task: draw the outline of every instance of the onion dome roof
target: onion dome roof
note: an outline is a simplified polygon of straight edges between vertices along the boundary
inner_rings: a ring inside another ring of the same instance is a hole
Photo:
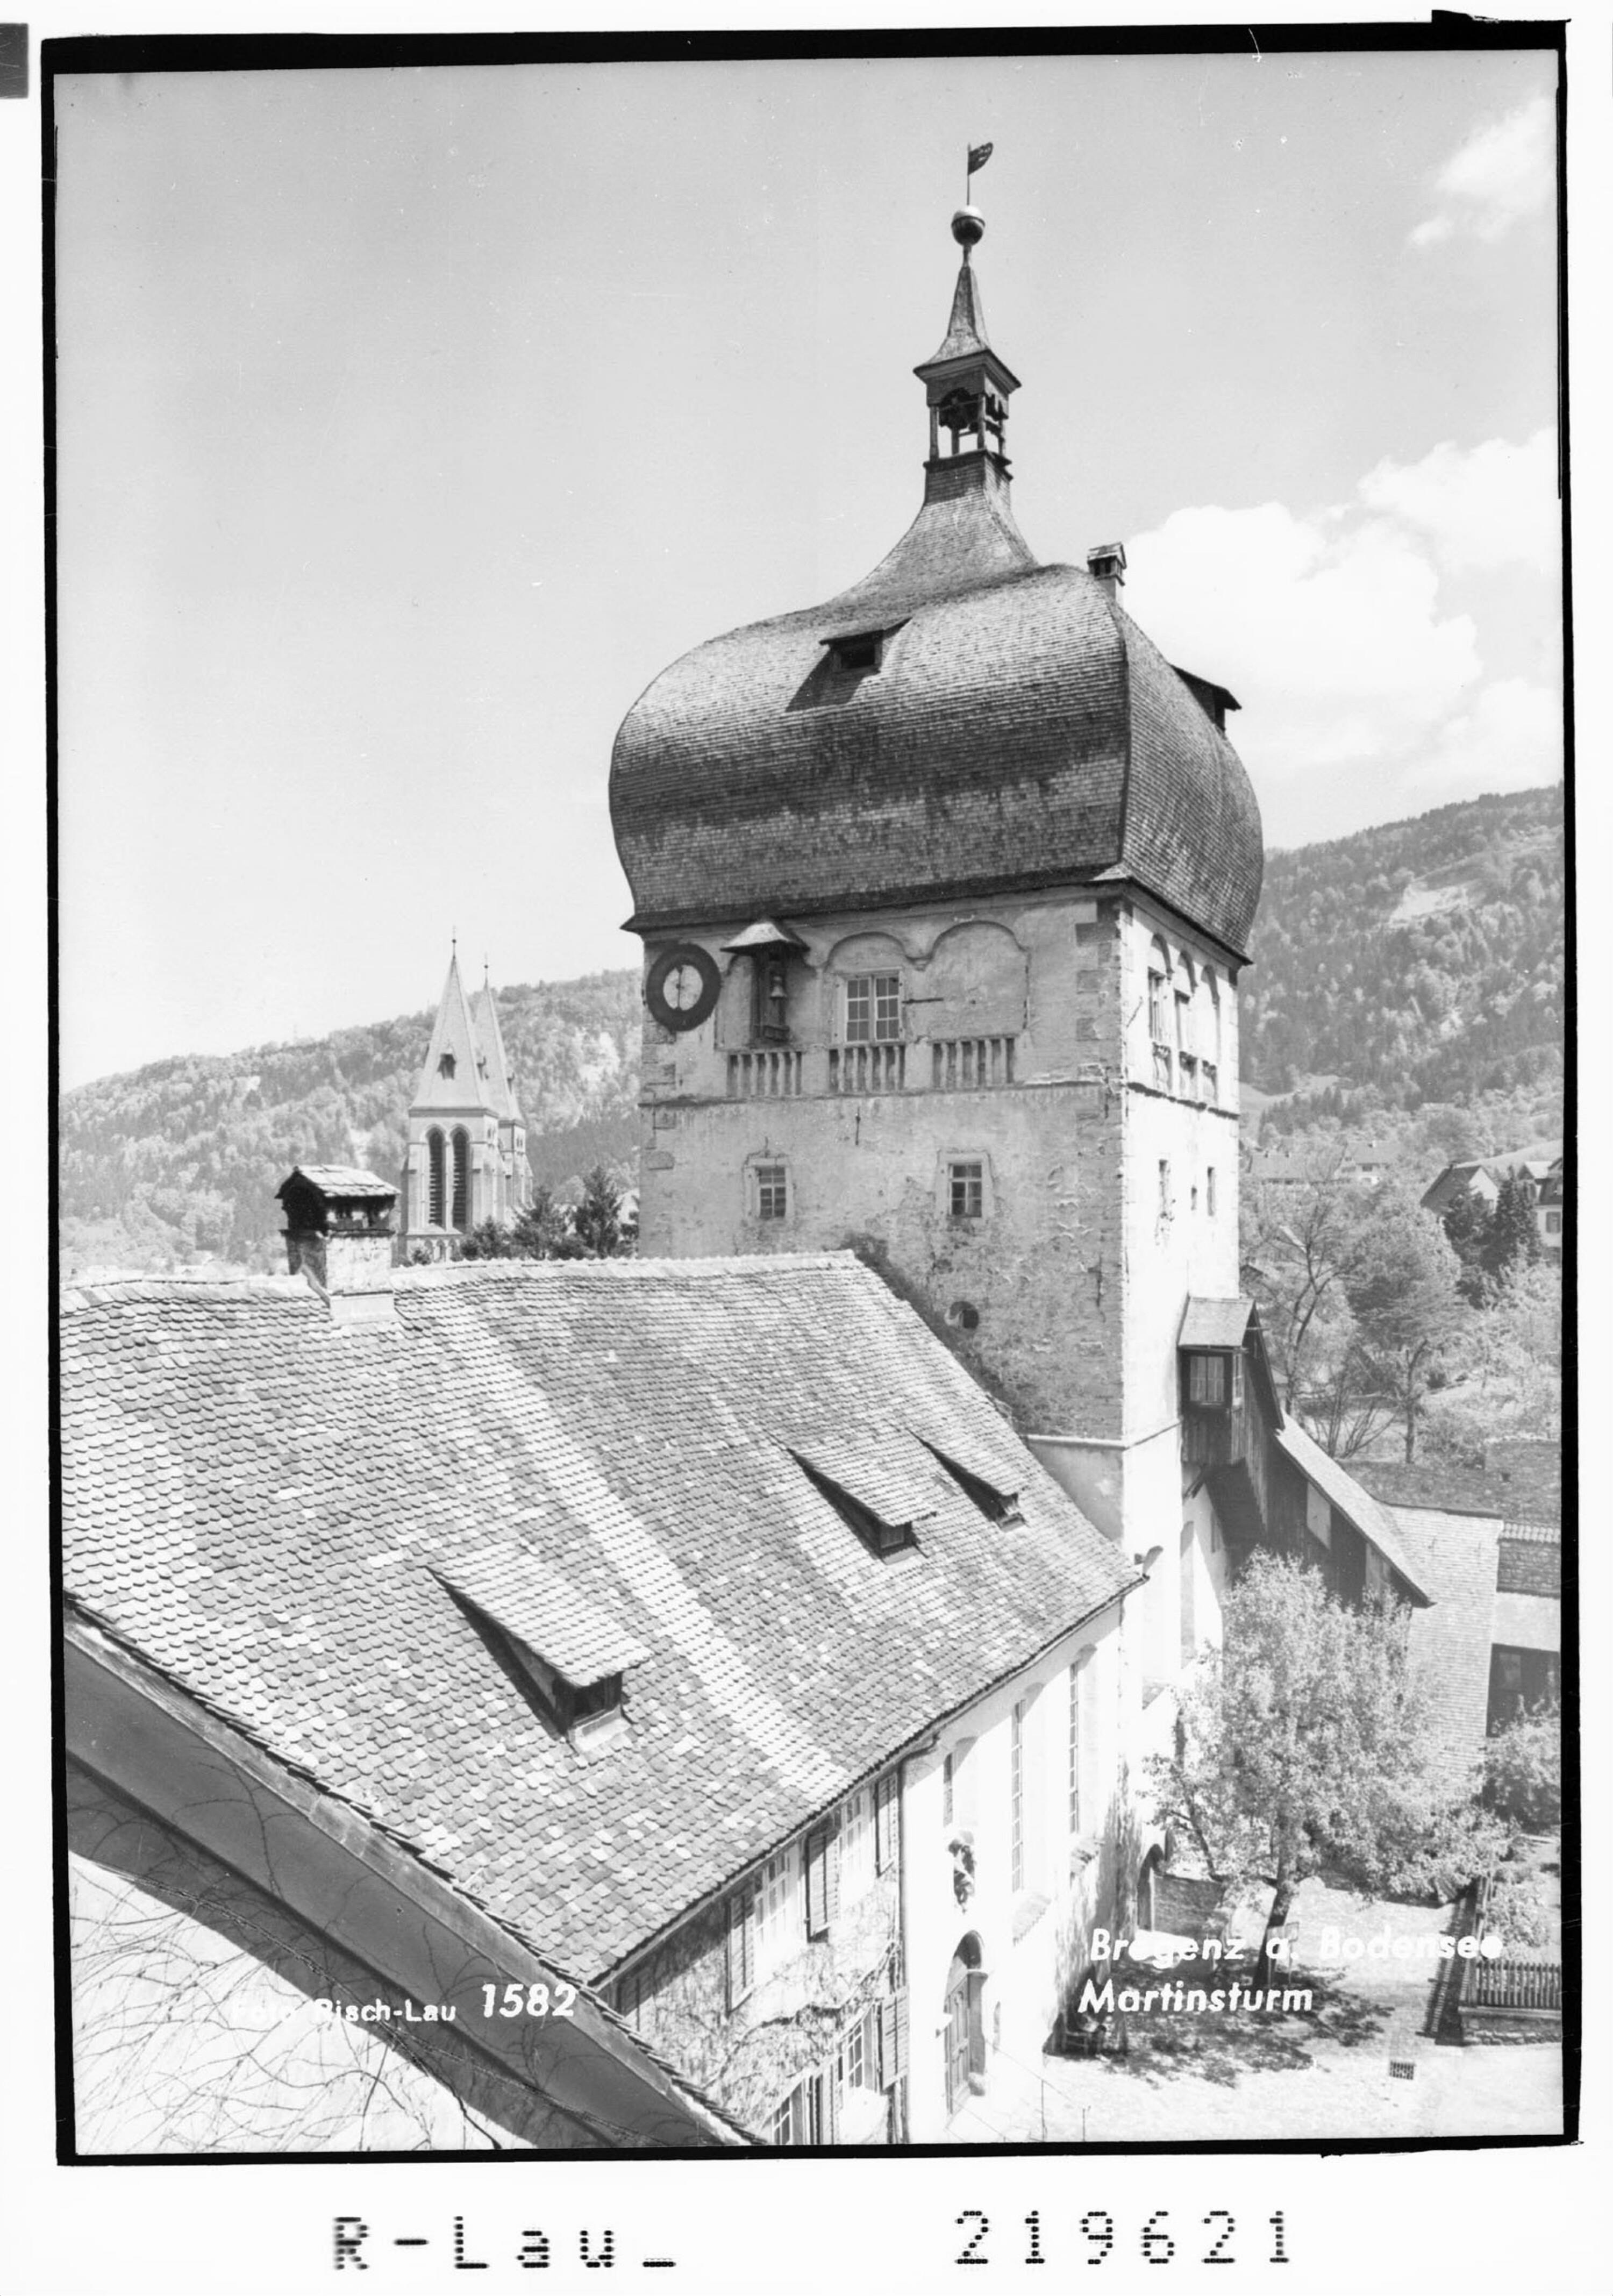
[[[922,508],[902,540],[869,575],[823,604],[741,627],[693,649],[654,680],[625,718],[615,742],[610,786],[612,821],[641,931],[1105,880],[1135,882],[1241,956],[1261,889],[1262,835],[1254,790],[1217,720],[1232,697],[1174,668],[1118,603],[1116,582],[1067,564],[1039,565],[1013,520],[1003,445],[1008,397],[1018,381],[989,346],[967,250],[946,340],[924,367],[932,444]]]

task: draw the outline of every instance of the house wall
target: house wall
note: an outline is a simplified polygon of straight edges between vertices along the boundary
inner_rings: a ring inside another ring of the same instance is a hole
[[[774,2110],[800,2080],[829,2069],[852,2030],[895,1997],[899,1963],[900,1858],[885,1873],[870,1872],[865,1886],[850,1894],[843,1868],[840,1901],[825,1939],[815,1942],[806,1936],[803,1833],[784,1846],[782,1856],[793,1868],[794,1939],[782,1954],[767,1956],[749,1993],[735,2006],[730,2003],[729,1932],[733,1892],[704,1906],[651,1953],[636,1958],[613,1975],[610,1994],[617,2009],[642,2037],[759,2136],[767,2137]],[[864,2096],[841,2099],[839,2142],[885,2142],[889,2135],[896,2067],[880,2068],[875,2046]],[[848,1833],[849,1802],[839,1812],[842,1847]],[[754,1873],[739,1885],[748,1893],[756,1885]],[[872,1789],[864,1795],[872,1825]]]
[[[984,2092],[1009,2062],[1035,2066],[1072,1981],[1087,1963],[1086,1941],[1094,1923],[1113,1922],[1134,1868],[1135,1833],[1126,1784],[1134,1742],[1135,1669],[1127,1665],[1118,1604],[954,1718],[932,1748],[905,1765],[904,1795],[905,1970],[910,2013],[910,2134],[915,2143],[943,2139],[947,2123],[946,2001],[949,1971],[965,1939],[974,1940],[979,1960]],[[1015,1890],[1012,1855],[1012,1751],[1014,1708],[1022,1708],[1022,1886]],[[1078,1824],[1072,1828],[1069,1800],[1070,1667],[1078,1660],[1080,1795]],[[951,1818],[946,1815],[947,1757],[953,1760]],[[972,1874],[963,1874],[958,1844],[972,1857]]]

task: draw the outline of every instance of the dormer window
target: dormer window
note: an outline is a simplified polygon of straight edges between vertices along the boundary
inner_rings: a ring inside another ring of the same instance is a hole
[[[907,1550],[917,1551],[916,1523],[920,1517],[914,1507],[896,1498],[894,1492],[881,1486],[877,1472],[859,1472],[853,1462],[843,1471],[860,1484],[856,1493],[841,1480],[798,1450],[790,1454],[817,1491],[873,1554],[884,1560]]]
[[[901,619],[879,627],[834,632],[818,640],[824,650],[824,661],[814,676],[822,676],[825,671],[831,681],[841,679],[859,680],[880,673],[884,665],[886,645],[905,624]]]
[[[626,1677],[628,1669],[648,1656],[648,1648],[578,1593],[574,1584],[552,1575],[528,1549],[505,1542],[435,1568],[434,1574],[460,1604],[505,1669],[528,1693],[539,1717],[580,1751],[603,1744],[626,1728]]]
[[[836,665],[840,670],[862,673],[877,671],[880,666],[881,640],[879,633],[871,633],[840,640],[831,650]]]
[[[956,1458],[921,1436],[918,1439],[988,1521],[1017,1522],[1022,1520],[1017,1489],[997,1483],[980,1472],[966,1466]]]
[[[438,1073],[446,1079],[454,1079],[456,1070],[456,1059],[454,1054],[446,1052],[439,1058],[438,1064]]]

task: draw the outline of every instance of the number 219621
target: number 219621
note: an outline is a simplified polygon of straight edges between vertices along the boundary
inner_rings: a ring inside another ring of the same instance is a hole
[[[577,1988],[559,1980],[552,1987],[541,1981],[523,1985],[517,1982],[507,1983],[501,1988],[486,1981],[480,1986],[484,1997],[483,2017],[515,2018],[520,2016],[571,2018]]]
[[[1286,2266],[1288,2262],[1284,2212],[1276,2210],[1263,2222],[1270,2236],[1269,2251],[1263,2256],[1239,2255],[1233,2245],[1238,2226],[1232,2212],[1221,2210],[1211,2210],[1202,2218],[1203,2254],[1196,2255],[1196,2244],[1186,2232],[1177,2234],[1169,2228],[1170,2210],[1156,2210],[1137,2234],[1142,2260],[1151,2265],[1168,2265],[1179,2257],[1209,2265],[1232,2265],[1244,2260]],[[1092,2210],[1080,2218],[1078,2229],[1088,2248],[1082,2260],[1088,2266],[1102,2266],[1116,2251],[1118,2235],[1115,2218],[1108,2210]],[[955,2220],[970,2235],[954,2261],[960,2266],[987,2266],[994,2260],[986,2247],[991,2226],[985,2212],[969,2209]],[[1040,2211],[1033,2210],[1023,2218],[1027,2251],[1018,2261],[1029,2265],[1042,2265],[1051,2260],[1044,2250]]]

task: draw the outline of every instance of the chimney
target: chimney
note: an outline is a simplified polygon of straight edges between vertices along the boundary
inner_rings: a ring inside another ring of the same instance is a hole
[[[296,1167],[276,1193],[286,1217],[285,1236],[290,1273],[300,1273],[328,1303],[333,1323],[345,1326],[383,1324],[393,1319],[392,1273],[397,1190],[370,1172],[346,1168]]]
[[[1118,592],[1124,584],[1126,559],[1124,545],[1119,541],[1093,547],[1087,554],[1088,572],[1101,585],[1111,602],[1118,602]]]

